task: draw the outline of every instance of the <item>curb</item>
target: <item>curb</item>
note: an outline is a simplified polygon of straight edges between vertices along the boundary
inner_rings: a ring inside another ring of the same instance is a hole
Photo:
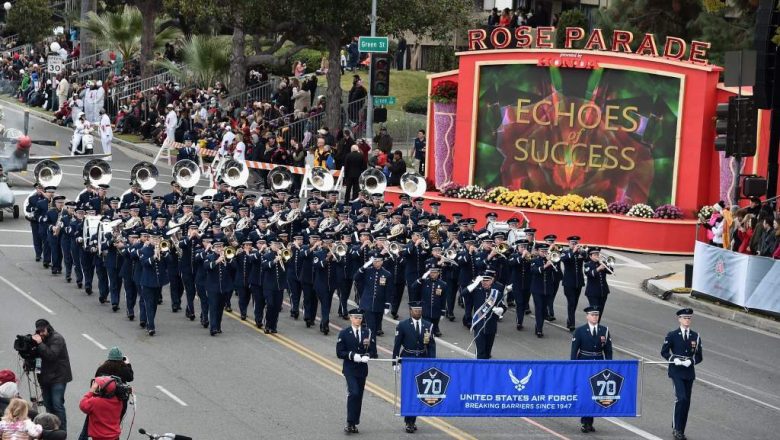
[[[19,104],[16,100],[5,95],[0,95],[0,103],[13,106],[21,111],[27,111],[30,115],[31,118],[35,118],[41,121],[54,125],[50,120],[54,115],[44,111]],[[113,143],[119,146],[126,148],[135,152],[143,154],[151,158],[155,157],[157,151],[129,141],[114,137]]]
[[[696,311],[745,325],[775,334],[780,334],[780,322],[775,320],[744,311],[735,307],[717,303],[708,300],[704,298],[696,298],[692,297],[688,294],[677,294],[659,287],[654,281],[665,278],[671,274],[644,280],[641,284],[642,290],[646,293],[656,297],[684,307],[694,308]]]

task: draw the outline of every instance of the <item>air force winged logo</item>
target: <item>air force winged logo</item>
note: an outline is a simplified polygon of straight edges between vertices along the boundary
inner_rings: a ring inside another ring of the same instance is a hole
[[[526,376],[522,379],[517,379],[513,372],[511,368],[508,371],[509,376],[515,387],[516,391],[523,391],[526,386],[530,380],[532,373],[532,369],[529,370]]]

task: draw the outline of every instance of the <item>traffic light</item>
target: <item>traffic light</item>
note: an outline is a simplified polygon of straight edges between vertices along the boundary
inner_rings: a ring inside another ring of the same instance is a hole
[[[734,104],[736,97],[731,96],[728,103],[721,103],[717,104],[716,115],[716,137],[714,142],[716,151],[734,151],[733,147],[736,134],[736,105]]]
[[[391,61],[389,55],[381,53],[373,53],[371,56],[371,67],[370,92],[372,96],[389,96],[390,67]]]
[[[716,132],[715,147],[717,151],[724,151],[727,157],[751,157],[756,154],[757,142],[756,132],[757,128],[757,111],[753,97],[743,97],[731,96],[728,103],[719,103],[716,110]]]
[[[737,99],[737,129],[733,155],[743,157],[751,157],[756,154],[757,144],[757,110],[754,97],[742,97]]]

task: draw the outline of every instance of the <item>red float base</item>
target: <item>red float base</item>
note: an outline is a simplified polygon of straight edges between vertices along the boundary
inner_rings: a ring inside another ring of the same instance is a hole
[[[477,219],[479,228],[484,226],[486,213],[493,211],[499,214],[499,220],[504,221],[513,216],[523,219],[517,212],[521,210],[529,220],[532,227],[537,228],[537,237],[540,238],[548,234],[557,234],[559,242],[565,242],[566,236],[579,235],[583,244],[621,250],[662,254],[693,255],[697,229],[695,220],[672,220],[646,219],[610,214],[591,214],[508,207],[477,200],[448,198],[441,196],[436,192],[425,193],[426,205],[433,201],[441,202],[440,212],[450,217],[455,212]],[[398,188],[389,188],[385,193],[385,199],[397,204],[402,193]]]

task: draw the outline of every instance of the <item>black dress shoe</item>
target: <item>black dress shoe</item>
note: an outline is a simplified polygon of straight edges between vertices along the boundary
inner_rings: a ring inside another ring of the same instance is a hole
[[[222,330],[221,329],[217,329],[217,333],[220,334],[222,333]]]
[[[326,337],[329,333],[329,328],[326,327],[323,331],[323,333]]]
[[[357,427],[358,426],[352,425],[351,429],[351,433],[357,434],[358,432],[359,434],[359,431]]]
[[[146,322],[142,321],[141,322],[140,320],[139,325],[141,328],[146,328]]]
[[[103,298],[99,298],[99,299],[100,304],[104,304],[109,301],[106,300],[108,299]]]
[[[536,332],[536,336],[539,338],[543,338],[543,333],[541,332]]]
[[[43,265],[43,267],[48,269],[50,266],[50,264],[46,262],[44,262]]]
[[[588,427],[589,432],[594,432],[596,431],[593,425],[591,424],[589,424]]]
[[[72,282],[72,278],[70,277],[66,277],[66,281],[67,283],[71,283]]]
[[[134,315],[129,315],[128,317],[129,321],[134,321],[135,317]]]
[[[573,332],[577,329],[573,326],[569,326],[568,329],[571,332]]]
[[[291,313],[291,317],[292,317],[296,320],[298,320],[300,315],[299,311],[292,311]]]
[[[435,332],[434,331],[434,335],[437,337],[441,337],[442,335],[443,334],[439,331]]]
[[[262,329],[263,327],[263,326],[262,322],[256,321],[255,324],[257,328]]]
[[[159,305],[163,304],[163,300],[162,299],[158,299],[157,302],[158,306]]]
[[[91,287],[87,287],[86,289],[85,287],[85,292],[87,295],[91,295],[93,292],[92,293],[92,289]]]
[[[454,322],[456,318],[454,315],[452,315],[447,318],[450,322]]]
[[[232,312],[232,310],[231,306],[228,305],[225,307],[225,311],[230,312]]]
[[[149,330],[148,333],[149,336],[154,336],[156,334],[155,330]]]
[[[525,315],[530,315],[532,313],[530,309],[526,309],[524,312]]]
[[[173,307],[172,310],[173,313],[176,313],[180,311],[181,309],[181,307]]]
[[[508,303],[508,307],[515,307],[516,305],[515,301],[511,300]]]
[[[207,328],[209,327],[209,323],[208,321],[204,321],[202,323],[201,321],[201,325],[204,327],[202,328]]]
[[[586,424],[582,424],[581,427],[581,432],[584,433],[588,433],[589,431],[588,425]]]
[[[217,332],[215,331],[210,331],[210,335],[212,336],[216,336]]]
[[[274,329],[272,330],[271,331],[272,334],[276,334],[279,332],[275,329]]]
[[[393,318],[393,319],[397,320],[399,317],[400,316],[396,313],[391,313],[391,315]]]
[[[112,307],[112,311],[115,312],[116,312],[120,309],[118,305],[113,305]]]
[[[266,328],[265,328],[264,332],[265,334],[269,334],[271,333],[270,329]]]
[[[306,328],[310,328],[313,324],[313,322],[309,320],[307,320],[305,321],[306,325]]]
[[[83,286],[83,283],[81,282],[77,282],[77,286],[80,290]]]
[[[519,324],[517,326],[516,324],[516,329],[519,331],[523,330],[524,326],[523,328],[523,325]]]
[[[548,322],[552,322],[556,320],[557,319],[553,316],[548,316],[544,319],[548,321]]]
[[[35,260],[35,262],[39,262],[41,261],[41,257],[36,257]]]
[[[244,321],[244,319],[245,321],[247,316],[243,314],[240,316],[240,320]]]
[[[405,428],[405,432],[408,433],[414,433],[414,429],[413,425],[409,424],[407,424]]]

